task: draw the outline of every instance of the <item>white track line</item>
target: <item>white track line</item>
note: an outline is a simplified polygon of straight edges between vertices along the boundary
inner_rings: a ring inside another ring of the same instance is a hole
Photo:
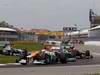
[[[0,64],[0,66],[7,66],[14,65],[18,66],[22,64],[19,63],[9,63],[5,64]]]
[[[9,63],[6,65],[22,65],[19,63]]]
[[[0,64],[0,66],[7,66],[7,64]]]

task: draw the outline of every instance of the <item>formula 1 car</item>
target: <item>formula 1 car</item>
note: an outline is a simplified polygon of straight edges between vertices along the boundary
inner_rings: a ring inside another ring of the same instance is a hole
[[[93,58],[93,56],[90,51],[91,50],[87,50],[82,52],[77,51],[76,56],[77,59],[81,58],[80,59],[86,58],[84,59],[89,59]]]
[[[40,51],[32,52],[31,54],[27,56],[27,60],[26,61],[22,59],[21,59],[19,63],[23,64],[21,65],[26,65],[27,63],[40,64],[56,64],[60,63],[64,64],[68,62],[76,62],[77,59],[81,59],[85,58],[88,59],[93,58],[92,53],[91,55],[90,50],[87,50],[83,52],[76,50],[75,51],[72,47],[71,49],[73,50],[69,50],[63,49],[63,51],[60,47],[54,46],[52,47],[51,48],[46,50],[47,49],[44,49]]]
[[[64,63],[62,64],[69,62],[75,62],[76,60],[76,58],[74,57],[69,53],[58,50],[56,50],[60,48],[54,47],[56,48],[53,47],[51,51],[47,51],[43,50],[41,51],[32,52],[31,55],[27,56],[28,61],[29,63],[38,64],[51,64]],[[22,60],[18,63],[25,64],[26,64],[25,60],[21,59]],[[55,50],[54,51],[54,49],[55,49]],[[30,60],[31,60],[31,61],[30,62]]]
[[[85,59],[83,58],[88,59],[94,58],[93,57],[93,56],[90,51],[90,50],[83,51],[73,50],[72,49],[71,54],[77,58],[75,59]]]

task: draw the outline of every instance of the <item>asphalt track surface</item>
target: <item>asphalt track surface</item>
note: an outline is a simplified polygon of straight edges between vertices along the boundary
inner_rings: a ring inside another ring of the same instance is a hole
[[[61,64],[45,65],[32,65],[34,64],[23,66],[24,65],[20,66],[9,66],[1,67],[0,70],[0,75],[83,75],[89,73],[100,73],[100,64],[99,66],[100,62],[100,55],[98,55],[94,54],[94,58],[92,59],[79,59],[75,62],[70,62],[66,64]],[[92,46],[83,46],[77,45],[76,48],[82,50],[90,49],[92,52],[95,52],[99,54],[100,52],[100,47]]]

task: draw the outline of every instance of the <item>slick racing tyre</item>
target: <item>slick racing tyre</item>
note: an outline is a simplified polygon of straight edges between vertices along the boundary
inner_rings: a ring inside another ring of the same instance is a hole
[[[61,53],[60,56],[60,61],[62,64],[67,63],[67,59],[64,53]]]
[[[21,63],[21,65],[27,65],[27,63]]]

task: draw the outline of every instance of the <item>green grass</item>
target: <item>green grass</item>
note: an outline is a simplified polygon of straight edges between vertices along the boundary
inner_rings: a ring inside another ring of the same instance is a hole
[[[24,49],[24,48],[28,50],[29,51],[34,51],[41,50],[43,47],[44,46],[38,43],[34,44],[30,43],[15,43],[13,47],[19,49]]]
[[[0,46],[0,50],[3,50],[3,48],[4,47]]]
[[[10,56],[0,55],[0,64],[9,63],[15,63],[17,58],[19,57],[17,56]]]

